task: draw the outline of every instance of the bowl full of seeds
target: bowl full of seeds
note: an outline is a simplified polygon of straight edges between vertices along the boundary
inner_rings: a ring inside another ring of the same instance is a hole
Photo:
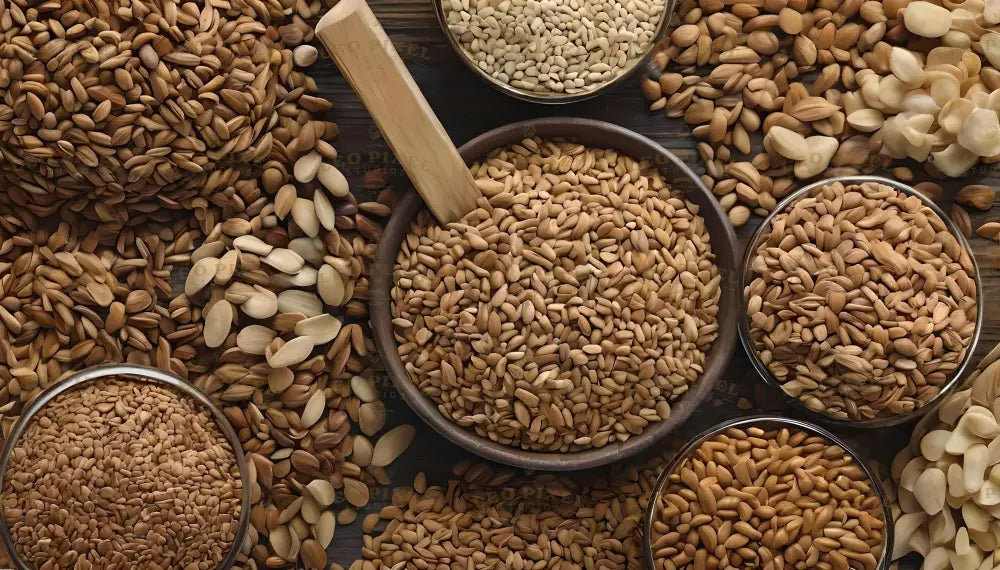
[[[76,374],[42,392],[25,409],[7,437],[0,461],[3,515],[0,519],[0,539],[19,570],[62,568],[177,568],[210,570],[231,568],[249,532],[252,480],[237,434],[223,413],[202,392],[170,374],[143,366],[122,364],[94,367]]]
[[[741,339],[760,375],[770,384],[777,386],[792,404],[817,421],[844,423],[859,427],[879,427],[903,423],[927,412],[959,383],[979,340],[984,306],[979,272],[968,243],[949,217],[919,192],[897,181],[865,176],[822,180],[791,194],[762,224],[749,243],[744,260],[743,316],[740,320]]]
[[[879,480],[860,458],[833,434],[809,422],[772,416],[756,416],[727,421],[706,431],[687,444],[663,470],[651,496],[644,521],[645,567],[658,570],[713,568],[808,568],[884,570],[889,567],[893,537],[892,514]]]
[[[666,31],[670,15],[674,12],[675,0],[513,0],[434,0],[435,11],[443,32],[463,63],[497,90],[521,100],[549,104],[570,103],[588,99],[623,82],[650,60],[654,47]]]
[[[374,337],[396,389],[427,423],[460,446],[495,461],[540,470],[576,470],[611,463],[650,447],[681,423],[708,397],[735,344],[735,311],[738,283],[734,282],[735,234],[717,203],[683,161],[650,140],[615,125],[575,118],[546,118],[505,126],[474,139],[459,149],[483,194],[476,209],[458,222],[441,226],[413,192],[398,204],[379,244],[371,289]]]

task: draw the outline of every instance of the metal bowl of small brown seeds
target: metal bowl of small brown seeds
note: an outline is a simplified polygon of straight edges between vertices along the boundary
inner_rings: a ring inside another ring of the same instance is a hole
[[[644,521],[645,567],[652,570],[701,570],[711,568],[772,568],[776,570],[885,570],[890,566],[893,531],[891,508],[879,480],[858,455],[833,434],[811,423],[774,416],[755,416],[722,422],[686,444],[662,472],[651,495]]]
[[[207,570],[227,570],[232,567],[248,535],[252,490],[247,462],[237,434],[221,410],[201,391],[172,375],[146,366],[124,364],[95,367],[79,372],[43,391],[29,403],[12,428],[0,457],[0,484],[3,512],[0,521],[0,539],[18,570],[57,568],[179,568]]]
[[[859,176],[823,180],[800,189],[783,202],[759,227],[746,250],[743,268],[743,316],[739,321],[741,340],[759,374],[813,420],[873,428],[901,424],[929,411],[958,385],[978,343],[983,317],[983,289],[978,268],[965,237],[936,205],[911,187],[886,178]]]
[[[735,343],[738,284],[734,279],[735,233],[717,202],[684,162],[647,138],[612,124],[577,118],[545,118],[504,126],[469,142],[460,149],[484,193],[479,209],[445,228],[432,220],[415,192],[400,200],[378,246],[371,290],[374,337],[394,385],[407,403],[435,430],[471,452],[502,463],[539,470],[577,470],[611,463],[654,446],[705,401],[729,360]]]
[[[502,93],[524,101],[545,104],[567,104],[589,99],[622,84],[649,63],[654,49],[667,31],[677,0],[642,0],[626,3],[613,0],[560,0],[488,2],[481,0],[432,0],[434,10],[444,35],[461,61],[481,79]]]

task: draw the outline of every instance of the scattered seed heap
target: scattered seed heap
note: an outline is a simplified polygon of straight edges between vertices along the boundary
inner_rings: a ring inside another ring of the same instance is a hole
[[[996,27],[994,11],[981,2],[956,7],[960,16],[930,2],[897,0],[853,2],[782,0],[761,3],[684,0],[679,5],[678,25],[661,43],[654,59],[660,72],[643,79],[641,87],[653,110],[665,110],[669,117],[683,117],[701,142],[697,148],[706,165],[705,183],[713,190],[737,227],[746,223],[751,213],[766,215],[795,188],[798,180],[870,172],[888,165],[893,158],[914,157],[932,174],[960,175],[983,156],[990,163],[999,152],[985,146],[998,144],[987,132],[997,124],[996,90],[1000,88],[1000,73],[993,64],[997,33],[984,28]],[[940,42],[925,40],[928,21],[936,27],[950,26]],[[954,144],[960,130],[973,150]],[[973,113],[982,120],[968,129],[963,128]],[[945,11],[947,19],[924,13]],[[762,137],[764,152],[759,152],[758,137]]]
[[[639,570],[643,569],[641,528],[643,513],[657,478],[657,462],[642,467],[622,466],[584,476],[544,474],[533,477],[515,477],[511,471],[494,472],[488,465],[458,463],[453,471],[456,478],[443,487],[428,487],[424,474],[418,474],[411,488],[399,488],[393,491],[392,504],[364,519],[364,560],[355,561],[350,570],[372,570],[439,567],[441,563],[461,568],[612,568]]]
[[[190,398],[169,389],[143,382],[103,379],[60,395],[38,413],[14,448],[4,479],[4,511],[17,551],[29,564],[41,568],[138,567],[215,569],[227,555],[235,539],[241,508],[242,484],[235,454],[211,414]]]
[[[496,80],[529,92],[575,94],[593,90],[627,72],[646,52],[654,40],[665,11],[665,0],[622,2],[615,0],[548,0],[525,2],[492,2],[485,0],[434,0],[442,3],[449,29],[473,63]]]
[[[194,240],[201,238],[197,229],[188,229],[189,221],[177,220],[162,211],[133,218],[134,226],[118,227],[109,224],[71,223],[8,215],[5,219],[12,232],[0,231],[0,363],[0,409],[4,437],[22,407],[39,392],[75,371],[106,362],[127,362],[156,366],[187,378],[194,353],[191,343],[201,329],[174,321],[163,304],[171,297],[170,277],[173,266],[186,264]]]
[[[918,425],[908,446],[899,453],[893,462],[891,490],[897,492],[893,509],[895,524],[893,559],[899,559],[911,552],[918,552],[924,559],[922,568],[992,568],[1000,563],[1000,552],[997,531],[1000,526],[1000,446],[1000,428],[997,421],[1000,414],[1000,347],[996,347],[981,363],[967,384],[969,388],[950,396],[943,405]]]
[[[669,402],[684,393],[700,376],[706,353],[716,337],[720,277],[698,209],[668,187],[656,169],[613,151],[536,138],[496,151],[471,168],[484,195],[477,210],[443,229],[426,212],[414,222],[396,261],[392,309],[400,354],[414,383],[454,422],[501,443],[537,450],[570,451],[603,446],[641,433],[648,424],[670,416]]]
[[[971,258],[941,219],[916,196],[908,196],[888,186],[871,183],[847,186],[837,183],[819,188],[779,215],[757,248],[751,263],[752,280],[746,288],[751,341],[759,357],[790,396],[799,398],[807,407],[837,419],[862,420],[908,413],[933,399],[963,361],[975,330],[977,314],[976,287]]]
[[[655,570],[718,568],[813,568],[829,570],[875,569],[883,550],[884,517],[881,502],[865,472],[845,450],[816,435],[799,430],[750,428],[742,429],[731,428],[701,444],[670,476],[655,505],[651,539]]]
[[[135,2],[26,5],[16,1],[0,2],[0,34],[4,39],[0,62],[0,176],[4,181],[3,205],[26,207],[39,215],[49,215],[68,200],[76,211],[92,200],[86,211],[101,221],[126,217],[139,203],[153,201],[164,207],[192,209],[205,202],[241,210],[271,188],[268,179],[257,181],[262,172],[283,173],[283,167],[321,138],[336,135],[330,124],[309,121],[309,113],[329,109],[329,102],[316,96],[316,83],[294,67],[292,47],[312,37],[311,27],[302,20],[323,6],[274,0],[238,0],[222,3]]]

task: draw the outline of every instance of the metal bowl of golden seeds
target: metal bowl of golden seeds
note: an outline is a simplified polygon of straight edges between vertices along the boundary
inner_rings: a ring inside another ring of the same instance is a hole
[[[75,374],[43,391],[31,401],[13,426],[0,457],[0,485],[3,515],[0,519],[0,539],[18,570],[58,567],[90,568],[102,566],[204,568],[227,570],[235,564],[249,533],[252,486],[254,482],[237,433],[223,413],[203,392],[171,374],[145,366],[122,364],[94,367]]]
[[[816,421],[871,428],[900,424],[925,414],[959,384],[979,341],[984,313],[983,288],[978,267],[969,244],[950,218],[920,192],[896,181],[870,175],[820,180],[793,193],[761,224],[748,245],[743,262],[742,315],[739,319],[740,338],[758,372],[768,384],[777,387],[791,404]]]
[[[605,27],[614,4],[599,0],[583,0],[579,2],[541,2],[538,14],[528,14],[525,3],[486,3],[473,0],[432,0],[434,10],[442,30],[460,60],[480,78],[502,93],[524,101],[545,104],[565,104],[586,100],[622,84],[650,61],[654,48],[663,37],[676,6],[676,0],[653,0],[631,3],[629,10],[619,5],[621,19],[628,20],[627,29],[613,31]],[[578,30],[564,30],[568,25]],[[589,34],[579,30],[588,27]]]
[[[643,536],[645,567],[651,570],[676,570],[680,568],[860,568],[887,570],[892,557],[893,528],[890,504],[878,478],[862,459],[835,435],[814,424],[776,416],[755,416],[726,421],[702,433],[683,447],[661,473],[653,489],[645,515]]]

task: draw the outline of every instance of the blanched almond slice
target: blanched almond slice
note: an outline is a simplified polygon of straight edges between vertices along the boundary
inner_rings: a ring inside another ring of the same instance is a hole
[[[302,427],[307,429],[314,425],[323,415],[326,409],[326,396],[323,390],[317,389],[308,400],[304,408],[300,417],[302,423]]]
[[[321,546],[325,549],[330,545],[335,534],[336,522],[336,518],[334,514],[330,509],[322,513],[318,522],[313,527],[313,534]]]
[[[220,259],[213,257],[205,257],[194,264],[191,268],[186,278],[184,291],[187,296],[192,296],[199,292],[214,279],[220,263]]]
[[[963,462],[963,477],[965,489],[969,493],[974,493],[980,489],[985,479],[987,465],[986,464],[988,452],[986,446],[982,444],[974,444],[965,452]]]
[[[928,461],[922,457],[914,457],[906,464],[901,473],[899,479],[899,486],[903,489],[913,492],[915,488],[916,481],[928,466]]]
[[[234,313],[233,306],[223,298],[213,304],[205,316],[204,335],[205,345],[210,348],[215,348],[221,346],[227,338],[231,329]]]
[[[892,551],[893,560],[898,560],[910,552],[910,541],[913,535],[923,524],[927,519],[927,515],[922,512],[904,514],[896,519],[894,527],[894,539]]]
[[[949,145],[945,150],[930,153],[934,158],[933,162],[934,166],[944,174],[948,176],[955,177],[960,176],[979,161],[979,156],[973,153],[956,143]]]
[[[274,248],[273,246],[254,236],[250,235],[244,235],[234,239],[233,245],[239,250],[256,254],[260,256],[265,256],[271,252]]]
[[[964,476],[960,464],[954,463],[948,467],[947,476],[947,492],[950,498],[951,497],[962,499],[966,496],[964,484]]]
[[[314,346],[313,340],[308,337],[298,337],[286,343],[272,355],[267,360],[269,365],[273,368],[290,367],[300,363],[307,359],[311,353]]]
[[[931,79],[930,94],[937,105],[942,108],[951,101],[961,98],[961,88],[959,80],[951,75],[942,73],[934,73]]]
[[[313,267],[306,266],[292,276],[286,273],[275,273],[271,275],[271,283],[286,288],[293,288],[297,287],[306,288],[314,286],[317,283],[318,273]]]
[[[240,307],[243,312],[254,319],[265,319],[274,316],[278,311],[277,297],[274,293],[256,284],[254,288],[255,293],[248,298]]]
[[[347,180],[343,174],[334,166],[325,162],[319,167],[318,176],[320,182],[334,197],[345,197],[349,192],[349,185]]]
[[[988,31],[980,37],[979,44],[986,58],[994,68],[1000,68],[1000,33],[993,31]]]
[[[334,208],[329,199],[322,191],[317,191],[314,195],[313,200],[316,216],[323,228],[331,232],[335,227],[335,213]]]
[[[317,346],[330,342],[336,338],[342,327],[342,321],[330,314],[322,314],[314,317],[310,317],[295,324],[295,334],[299,336],[308,336],[312,338]]]
[[[318,502],[311,496],[306,496],[302,504],[301,515],[303,519],[306,523],[313,524],[317,523],[322,512],[322,509]]]
[[[289,249],[275,249],[261,259],[262,262],[282,272],[289,274],[294,274],[301,270],[305,264],[304,259],[297,253]]]
[[[926,63],[926,68],[931,68],[942,64],[958,66],[962,59],[965,50],[958,48],[944,46],[940,46],[933,49],[928,53]]]
[[[377,388],[373,379],[360,376],[352,376],[350,383],[352,393],[364,402],[375,402],[378,398],[378,393]]]
[[[992,520],[991,516],[980,508],[973,502],[965,502],[962,508],[962,518],[965,525],[968,529],[983,532],[989,531]]]
[[[293,384],[294,380],[294,373],[288,368],[280,367],[278,368],[274,368],[268,375],[268,387],[273,393],[277,394],[281,393]]]
[[[884,117],[882,113],[875,109],[863,109],[854,112],[847,116],[847,122],[856,130],[863,132],[872,132],[876,131],[882,127],[884,122]]]
[[[375,467],[385,467],[391,464],[397,458],[408,448],[414,437],[415,431],[412,426],[404,424],[396,427],[385,434],[376,442],[372,458],[371,465]]]
[[[894,75],[904,83],[914,86],[920,86],[923,82],[923,67],[916,55],[912,52],[906,49],[894,46],[890,51],[889,60],[889,68]]]
[[[1000,505],[1000,484],[997,483],[991,480],[986,480],[975,496],[976,503],[984,507],[992,507]]]
[[[969,536],[973,543],[985,552],[992,552],[998,547],[998,538],[991,532],[980,531],[969,528]]]
[[[981,406],[973,406],[966,412],[965,425],[972,434],[985,439],[992,439],[1000,434],[1000,429],[995,418],[990,410]]]
[[[776,125],[770,128],[765,136],[765,143],[770,145],[773,150],[782,156],[791,160],[801,161],[808,159],[808,149],[806,145],[805,139],[802,135],[784,127]]]
[[[931,467],[922,472],[919,476],[914,484],[913,491],[915,497],[921,507],[927,514],[932,515],[939,513],[945,505],[946,493],[946,474],[939,469]]]
[[[812,136],[805,139],[809,155],[805,160],[797,162],[793,168],[794,175],[800,179],[808,179],[817,176],[827,169],[832,158],[836,152],[839,146],[839,142],[834,137],[820,136]]]
[[[967,555],[971,550],[971,545],[969,540],[967,527],[963,527],[959,528],[956,535],[955,544],[955,553],[961,556]]]
[[[374,448],[370,441],[365,436],[354,436],[353,445],[353,450],[350,460],[360,467],[366,467],[370,465],[373,457]]]
[[[974,105],[970,100],[963,98],[956,98],[944,104],[938,116],[938,123],[944,130],[952,135],[957,135],[961,130],[962,126],[974,109]]]
[[[972,405],[971,396],[971,390],[965,390],[955,393],[945,399],[938,410],[938,416],[941,421],[949,425],[954,426],[959,420],[967,409]]]
[[[293,168],[293,173],[295,178],[298,182],[305,183],[311,182],[316,176],[322,163],[322,156],[318,153],[314,151],[305,155],[297,160]]]
[[[980,109],[976,108],[970,113],[957,136],[957,142],[963,147],[972,153],[981,156],[991,157],[1000,154],[1000,119],[995,111],[988,109]]]
[[[948,556],[950,551],[944,547],[938,547],[932,549],[925,558],[922,564],[922,570],[946,570],[950,563]]]
[[[252,355],[264,355],[266,348],[276,336],[276,332],[267,327],[259,325],[250,325],[242,328],[237,335],[237,347],[245,353]]]
[[[291,213],[293,220],[306,235],[312,237],[316,237],[319,233],[320,226],[313,201],[305,198],[297,198],[292,206]]]
[[[317,282],[317,289],[324,303],[334,307],[342,305],[346,300],[344,299],[345,287],[343,279],[337,270],[328,264],[324,264],[318,271]]]
[[[336,491],[333,485],[328,481],[321,479],[316,479],[306,486],[309,493],[317,502],[321,507],[327,507],[333,504],[336,499]]]
[[[937,38],[943,36],[950,30],[952,18],[951,11],[944,7],[921,0],[909,3],[903,11],[903,21],[907,30],[919,36],[930,38]]]
[[[945,447],[952,433],[944,430],[934,430],[925,435],[920,441],[920,447],[921,453],[928,461],[938,461],[945,453]]]
[[[957,531],[953,516],[950,509],[943,509],[941,512],[930,518],[928,527],[929,533],[929,539],[933,547],[946,544],[950,545],[954,538]],[[925,515],[925,513],[916,513],[918,514]]]
[[[322,301],[313,293],[308,291],[294,290],[285,290],[278,294],[277,299],[277,303],[278,311],[282,313],[300,313],[310,317],[316,316],[323,313]]]
[[[318,265],[323,262],[324,253],[323,248],[322,241],[315,238],[301,237],[292,240],[287,247],[296,253],[311,264]]]

